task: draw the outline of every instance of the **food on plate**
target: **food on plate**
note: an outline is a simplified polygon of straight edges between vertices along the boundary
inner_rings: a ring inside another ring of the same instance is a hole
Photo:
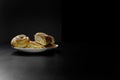
[[[57,44],[49,44],[44,47],[48,48],[52,48],[56,47]]]
[[[47,34],[42,32],[39,32],[35,34],[34,37],[35,41],[41,44],[42,45],[46,46],[46,45],[50,44],[54,44],[55,42],[55,40],[53,36]]]
[[[29,37],[23,34],[18,35],[14,37],[11,41],[11,45],[16,48],[36,48],[34,49],[38,48],[36,49],[50,48],[54,48],[58,45],[55,44],[55,40],[53,36],[47,34],[42,32],[37,32],[34,36],[34,41],[31,41]]]
[[[14,47],[16,47],[23,48],[27,46],[30,40],[29,37],[25,36],[27,35],[22,34],[20,35],[18,35],[14,37],[11,41],[11,45]]]
[[[44,46],[34,41],[30,41],[28,45],[26,45],[28,46],[24,48],[37,48],[41,49],[42,48],[46,48]]]

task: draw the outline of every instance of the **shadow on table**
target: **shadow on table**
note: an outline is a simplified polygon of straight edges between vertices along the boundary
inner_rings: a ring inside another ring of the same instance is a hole
[[[44,56],[48,57],[53,56],[56,54],[60,54],[62,52],[59,50],[48,50],[48,51],[36,53],[30,53],[18,51],[12,53],[12,55],[19,56]]]

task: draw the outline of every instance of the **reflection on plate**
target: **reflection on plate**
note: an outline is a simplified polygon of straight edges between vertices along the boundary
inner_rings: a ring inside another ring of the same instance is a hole
[[[12,47],[15,49],[19,51],[28,52],[42,52],[47,50],[54,49],[58,47],[58,45],[55,45],[55,47],[47,48],[40,49],[34,48],[22,48]]]

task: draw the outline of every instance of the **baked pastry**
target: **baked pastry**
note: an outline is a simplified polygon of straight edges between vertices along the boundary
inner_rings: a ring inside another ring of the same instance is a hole
[[[44,47],[48,48],[55,48],[56,46],[56,44],[49,44]]]
[[[27,46],[26,48],[40,48],[38,49],[42,48],[46,48],[44,46],[34,41],[30,41]]]
[[[39,32],[35,34],[34,37],[35,41],[41,44],[42,45],[46,46],[46,45],[50,44],[54,44],[55,42],[54,37],[50,35],[44,34],[46,33]]]
[[[22,34],[20,35],[18,35],[11,40],[11,44],[14,48],[15,47],[23,48],[27,46],[30,40],[29,37],[25,36],[27,35]]]

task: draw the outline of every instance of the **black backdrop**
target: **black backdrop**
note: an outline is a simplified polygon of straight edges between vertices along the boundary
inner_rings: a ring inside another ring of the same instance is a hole
[[[59,0],[46,0],[38,1],[40,0],[35,1],[29,0],[0,0],[0,32],[1,39],[0,43],[9,43],[11,39],[15,36],[19,34],[24,34],[28,35],[33,41],[33,35],[37,32],[41,31],[49,34],[54,36],[56,40],[56,42],[60,42],[61,40],[61,8],[61,1]]]
[[[119,55],[119,43],[120,45],[119,38],[119,29],[115,28],[114,30],[115,23],[113,27],[112,24],[110,17],[111,19],[111,8],[105,5],[109,3],[108,2],[104,5],[106,6],[96,4],[91,6],[91,4],[87,5],[86,4],[81,5],[81,8],[78,8],[79,2],[78,5],[75,1],[74,9],[71,5],[71,4],[67,6],[67,8],[63,11],[67,11],[69,12],[65,15],[68,20],[63,21],[67,24],[62,26],[65,27],[64,32],[64,36],[63,34],[64,41],[69,43],[73,42],[74,45],[70,45],[70,44],[64,47],[64,48],[68,50],[64,50],[65,55],[64,66],[67,73],[74,73],[69,77],[73,76],[75,78],[74,76],[77,76],[77,72],[84,75],[84,74],[88,77],[98,77],[98,78],[102,77],[101,79],[104,77],[109,78],[107,77],[117,76],[120,71],[119,70],[119,60],[120,62]],[[62,39],[60,38],[61,34],[61,2],[57,0],[57,2],[52,0],[53,1],[45,1],[47,0],[37,2],[33,1],[25,1],[27,0],[21,1],[7,1],[5,0],[0,2],[1,6],[0,11],[0,22],[0,36],[2,36],[0,43],[4,43],[9,42],[10,39],[17,34],[24,33],[32,37],[31,35],[38,31],[43,31],[51,34],[55,36],[58,42]],[[81,43],[86,43],[86,46],[84,47],[81,46]],[[110,8],[110,11],[106,11],[109,10]],[[78,76],[80,77],[79,73]],[[113,47],[118,47],[116,48]]]

